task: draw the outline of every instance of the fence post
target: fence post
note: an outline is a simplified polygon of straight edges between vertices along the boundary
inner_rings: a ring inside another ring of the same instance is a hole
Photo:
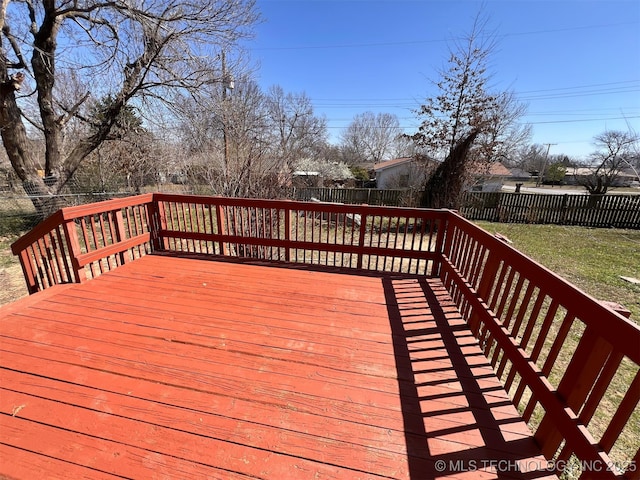
[[[496,192],[497,196],[495,212],[494,222],[500,222],[501,220],[501,214],[503,198],[503,193],[501,192]]]

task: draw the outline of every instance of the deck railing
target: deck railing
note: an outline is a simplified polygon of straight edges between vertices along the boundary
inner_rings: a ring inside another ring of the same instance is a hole
[[[628,468],[627,478],[638,478],[640,443],[636,435],[640,420],[638,405],[640,398],[640,329],[634,324],[503,242],[451,212],[448,219],[440,276],[513,401],[532,428],[546,458],[554,459],[559,467],[572,466],[585,472],[584,478],[592,478],[597,471],[618,468],[620,473]]]
[[[636,435],[640,416],[640,328],[496,238],[452,212],[446,211],[267,200],[256,200],[160,194],[152,194],[63,209],[42,223],[11,246],[20,259],[30,293],[61,283],[81,282],[155,251],[179,255],[234,256],[266,261],[435,276],[440,276],[514,402],[534,432],[546,458],[554,460],[559,472],[566,465],[574,466],[586,478],[640,478],[640,446]]]

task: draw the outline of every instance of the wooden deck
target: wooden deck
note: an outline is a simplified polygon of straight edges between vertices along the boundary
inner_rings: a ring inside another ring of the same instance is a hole
[[[545,460],[439,279],[386,274],[355,275],[299,268],[149,255],[83,284],[59,285],[0,309],[0,478],[119,478],[322,479],[393,478],[401,479],[458,478],[548,478]]]

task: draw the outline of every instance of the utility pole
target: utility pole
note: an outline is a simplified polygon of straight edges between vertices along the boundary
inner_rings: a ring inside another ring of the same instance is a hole
[[[229,172],[228,168],[229,154],[229,145],[227,132],[228,126],[228,114],[227,89],[233,90],[234,86],[234,82],[231,76],[227,71],[225,50],[221,51],[222,75],[222,107],[223,129],[224,157],[224,170],[225,180],[224,182],[225,194],[227,194],[228,178]]]
[[[538,180],[536,186],[537,188],[542,183],[548,160],[549,150],[550,152],[550,147],[554,145],[558,145],[555,143],[545,143],[547,144],[542,144],[547,146],[547,150],[545,156],[543,166],[541,172],[539,173]]]

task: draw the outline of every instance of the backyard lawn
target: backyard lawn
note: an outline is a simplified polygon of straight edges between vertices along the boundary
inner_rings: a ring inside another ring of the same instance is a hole
[[[640,324],[640,285],[624,281],[620,276],[640,279],[640,230],[600,229],[546,225],[509,224],[483,222],[474,222],[492,234],[498,233],[513,241],[512,246],[534,259],[592,296],[600,300],[620,303],[631,312],[631,319]]]

